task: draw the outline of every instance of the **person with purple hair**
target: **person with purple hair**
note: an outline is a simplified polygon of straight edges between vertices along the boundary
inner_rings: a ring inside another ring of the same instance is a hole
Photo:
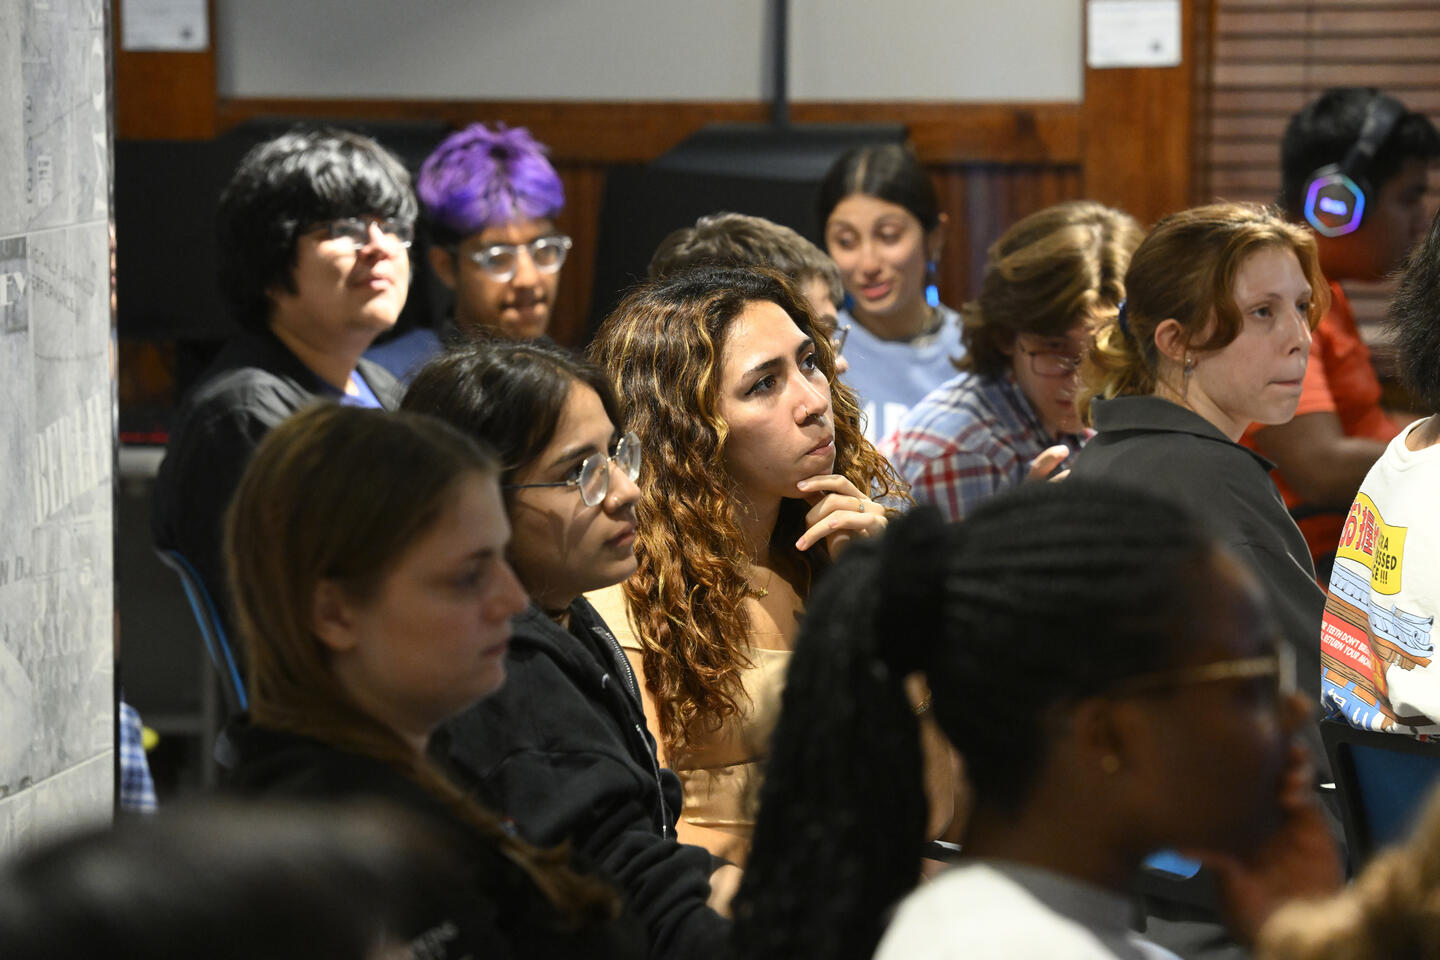
[[[432,244],[428,259],[438,278],[455,293],[454,322],[466,334],[486,327],[515,339],[533,339],[544,335],[550,321],[561,269],[571,245],[571,239],[556,230],[555,219],[564,206],[564,188],[542,145],[525,129],[475,124],[450,136],[425,160],[416,186],[430,226]]]
[[[422,164],[416,185],[429,235],[428,261],[437,278],[454,293],[453,314],[438,329],[420,328],[373,349],[366,355],[404,380],[440,351],[445,341],[467,339],[487,330],[518,341],[544,337],[551,319],[561,268],[571,247],[571,238],[556,229],[555,220],[565,205],[564,188],[559,175],[546,157],[547,149],[524,128],[475,123],[447,137]]]

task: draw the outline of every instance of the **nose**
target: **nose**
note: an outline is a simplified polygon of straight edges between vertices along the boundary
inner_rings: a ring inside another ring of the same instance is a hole
[[[1294,312],[1295,317],[1296,343],[1295,349],[1304,350],[1307,354],[1312,340],[1312,333],[1308,313],[1297,308]]]
[[[484,613],[489,621],[496,622],[511,618],[526,609],[529,603],[529,597],[520,581],[507,561],[501,560],[498,566],[494,587],[485,606]]]
[[[615,514],[631,509],[638,501],[640,494],[637,484],[629,477],[628,473],[612,460],[608,465],[609,473],[609,488],[603,506],[607,513]]]
[[[1305,695],[1298,693],[1293,693],[1282,697],[1280,715],[1282,728],[1288,735],[1297,731],[1306,723],[1311,720],[1315,710],[1313,704]]]
[[[359,251],[363,256],[374,257],[381,255],[394,257],[398,248],[403,249],[396,238],[384,232],[378,221],[368,221],[367,228],[366,241]]]
[[[533,257],[528,247],[522,244],[517,246],[515,268],[515,274],[511,281],[514,286],[521,287],[532,287],[538,284],[540,274]]]
[[[876,252],[875,246],[870,240],[866,239],[861,241],[856,251],[857,255],[856,261],[857,267],[861,273],[868,274],[877,272],[880,267],[880,262]]]
[[[809,377],[798,375],[791,378],[791,382],[797,385],[794,400],[795,406],[794,410],[796,422],[802,424],[814,417],[825,414],[830,408],[830,392],[828,380],[821,377],[816,381],[812,381]]]

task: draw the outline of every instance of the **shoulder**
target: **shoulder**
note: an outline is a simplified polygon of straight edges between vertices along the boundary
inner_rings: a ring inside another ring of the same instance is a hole
[[[634,628],[630,615],[630,608],[621,583],[586,594],[583,598],[624,650],[639,651],[644,648]]]
[[[1082,960],[1096,960],[1107,955],[1083,927],[1049,909],[1016,883],[982,863],[953,868],[906,897],[881,942],[875,960],[900,960],[904,958],[963,958],[967,960],[1036,959],[1061,955]]]
[[[403,394],[403,389],[399,381],[392,373],[379,363],[362,357],[357,364],[357,371],[367,383],[377,399],[386,410],[397,409]]]

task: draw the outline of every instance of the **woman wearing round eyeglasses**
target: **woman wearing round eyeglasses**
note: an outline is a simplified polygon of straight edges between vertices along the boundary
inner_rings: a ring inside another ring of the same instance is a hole
[[[653,956],[709,957],[724,943],[725,921],[706,906],[712,862],[704,850],[673,843],[681,802],[678,778],[657,763],[655,742],[646,726],[639,686],[622,650],[604,621],[581,594],[618,583],[633,573],[641,445],[633,433],[621,433],[623,418],[612,387],[601,369],[552,344],[489,338],[448,351],[419,370],[402,403],[403,409],[437,416],[496,449],[504,466],[501,482],[512,532],[507,558],[532,599],[528,610],[514,619],[506,685],[447,726],[449,760],[476,780],[482,793],[511,817],[526,840],[546,846],[568,841],[610,873],[649,930]],[[734,887],[729,873],[717,878],[716,889]]]
[[[1084,200],[1050,207],[1017,222],[992,246],[980,297],[963,308],[965,355],[957,364],[962,372],[930,393],[907,416],[883,450],[910,484],[916,502],[933,503],[949,520],[961,519],[988,498],[1031,477],[1046,477],[1066,464],[1088,437],[1075,406],[1078,368],[1096,320],[1113,314],[1124,297],[1123,276],[1130,257],[1144,233],[1128,214]]]

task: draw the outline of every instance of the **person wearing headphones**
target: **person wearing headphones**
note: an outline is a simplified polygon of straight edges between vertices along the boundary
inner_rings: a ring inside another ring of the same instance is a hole
[[[1348,507],[1365,476],[1400,427],[1380,405],[1381,387],[1342,286],[1346,282],[1376,282],[1398,268],[1427,225],[1423,198],[1429,164],[1440,152],[1440,136],[1427,116],[1407,110],[1400,101],[1370,88],[1335,88],[1327,91],[1290,118],[1281,146],[1282,184],[1281,205],[1294,220],[1305,222],[1315,231],[1321,268],[1330,285],[1333,303],[1315,331],[1295,418],[1284,424],[1251,426],[1241,442],[1275,462],[1278,485],[1309,546],[1321,584],[1327,581]]]

